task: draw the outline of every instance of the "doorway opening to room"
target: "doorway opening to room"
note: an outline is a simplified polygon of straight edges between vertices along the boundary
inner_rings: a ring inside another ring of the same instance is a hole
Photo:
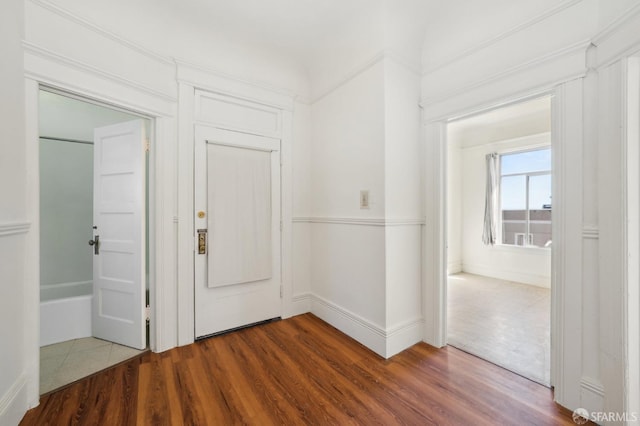
[[[535,99],[449,122],[447,134],[447,343],[545,385],[550,386],[551,355],[550,344],[551,315],[552,197],[551,99],[548,95]]]
[[[148,348],[148,317],[146,310],[149,299],[149,165],[148,146],[152,128],[151,118],[134,112],[99,103],[46,87],[41,87],[38,94],[39,142],[40,316],[40,394],[46,393],[140,354]]]

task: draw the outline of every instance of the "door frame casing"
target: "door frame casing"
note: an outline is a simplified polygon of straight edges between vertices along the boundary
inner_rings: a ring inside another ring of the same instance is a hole
[[[195,262],[194,186],[195,125],[198,123],[228,130],[242,131],[246,130],[198,119],[196,109],[196,93],[205,93],[214,97],[228,98],[245,105],[254,105],[259,108],[272,109],[279,117],[279,131],[276,135],[272,132],[261,135],[280,138],[281,142],[280,152],[281,156],[281,220],[282,224],[281,239],[281,282],[283,290],[282,303],[282,318],[287,318],[295,314],[292,301],[293,292],[292,277],[292,221],[293,199],[292,166],[293,97],[289,94],[270,90],[253,85],[227,79],[205,69],[180,62],[177,65],[179,109],[178,137],[182,142],[178,147],[178,192],[177,215],[178,228],[177,275],[179,284],[177,293],[178,345],[183,346],[195,342],[195,304],[194,300],[195,280],[194,262]],[[260,136],[261,132],[247,131]]]
[[[123,93],[128,94],[117,99],[110,98],[108,92],[95,91],[95,81],[87,74],[86,79],[66,80],[45,78],[46,73],[27,70],[25,74],[26,136],[27,208],[31,225],[27,239],[28,248],[26,261],[25,292],[25,310],[31,313],[25,326],[25,353],[28,381],[27,394],[32,406],[36,406],[39,399],[39,349],[40,321],[39,306],[40,302],[39,201],[39,158],[38,99],[40,87],[45,87],[91,102],[128,111],[151,120],[150,148],[148,177],[149,181],[149,234],[149,285],[151,313],[149,344],[152,351],[160,352],[175,345],[175,336],[165,324],[170,324],[173,314],[170,301],[166,300],[170,287],[174,285],[172,278],[173,259],[172,228],[166,226],[167,221],[174,222],[170,204],[173,197],[173,173],[167,159],[174,156],[169,152],[172,142],[170,137],[174,119],[171,115],[172,108],[166,99],[157,99],[135,90],[123,87]]]
[[[556,85],[502,98],[490,103],[474,107],[463,107],[432,119],[426,115],[424,120],[426,149],[425,164],[425,199],[429,201],[426,206],[423,270],[423,311],[425,315],[425,342],[438,347],[446,346],[447,314],[446,240],[447,160],[446,152],[447,140],[446,124],[449,120],[521,102],[541,96],[552,95],[552,115],[553,183],[554,211],[551,286],[551,382],[555,389],[554,398],[563,406],[578,408],[580,403],[581,365],[570,360],[581,359],[582,338],[580,331],[581,308],[572,301],[581,299],[580,283],[582,276],[581,263],[582,249],[582,221],[569,218],[582,218],[582,162],[574,159],[582,159],[582,96],[583,78],[576,78]]]

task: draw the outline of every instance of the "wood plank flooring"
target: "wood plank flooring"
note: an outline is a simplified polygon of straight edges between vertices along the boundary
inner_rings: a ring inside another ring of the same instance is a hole
[[[454,348],[436,349],[421,342],[387,361],[312,315],[307,314],[211,338],[159,354],[148,353],[42,397],[40,405],[27,413],[21,425],[220,425],[244,424],[257,425],[341,425],[345,424],[384,425],[406,424],[411,425],[574,425],[570,412],[553,403],[551,390]]]

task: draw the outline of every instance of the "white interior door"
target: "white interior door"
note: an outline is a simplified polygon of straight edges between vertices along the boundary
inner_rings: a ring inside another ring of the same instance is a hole
[[[95,337],[140,349],[146,348],[146,324],[144,308],[145,276],[145,144],[144,124],[141,119],[94,129],[94,241],[92,330]]]
[[[198,125],[195,132],[195,250],[196,254],[195,269],[195,338],[202,337],[281,316],[280,275],[280,140]]]

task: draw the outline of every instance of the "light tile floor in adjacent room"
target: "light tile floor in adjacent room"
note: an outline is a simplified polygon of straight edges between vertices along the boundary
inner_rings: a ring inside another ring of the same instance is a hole
[[[136,356],[145,352],[91,337],[87,337],[40,347],[40,395],[48,392]]]
[[[496,364],[549,387],[550,381],[550,293],[549,289],[465,273],[460,273],[448,276],[448,344]]]

